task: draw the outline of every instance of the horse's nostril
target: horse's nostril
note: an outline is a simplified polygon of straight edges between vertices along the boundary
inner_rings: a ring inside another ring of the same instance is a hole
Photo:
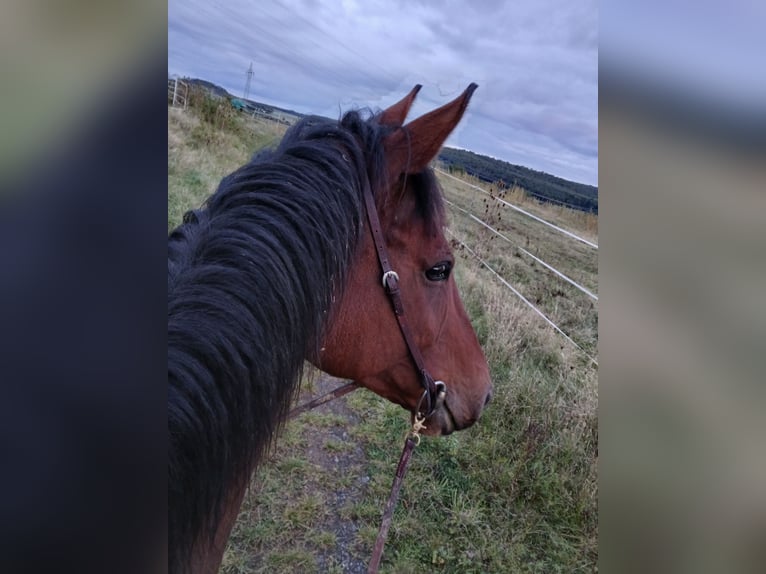
[[[488,392],[486,396],[484,405],[485,407],[489,404],[492,399],[492,391]]]

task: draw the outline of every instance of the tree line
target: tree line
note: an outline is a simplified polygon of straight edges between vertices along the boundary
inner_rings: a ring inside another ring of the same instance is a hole
[[[444,147],[437,158],[453,173],[467,173],[489,183],[501,181],[510,186],[515,185],[522,188],[530,195],[540,200],[561,204],[583,211],[598,213],[598,187],[574,182],[546,173],[492,158],[466,150]]]

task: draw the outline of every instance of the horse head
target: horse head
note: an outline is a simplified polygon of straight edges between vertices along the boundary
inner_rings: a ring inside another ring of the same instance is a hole
[[[475,422],[490,399],[492,387],[487,363],[463,305],[452,272],[456,262],[449,243],[444,234],[445,210],[440,188],[429,165],[462,117],[476,85],[472,84],[453,101],[406,124],[405,119],[420,87],[416,86],[406,97],[373,118],[387,131],[382,141],[385,165],[373,191],[384,239],[393,269],[398,277],[402,308],[413,339],[431,376],[445,383],[447,392],[437,408],[427,417],[425,434],[447,434],[467,427]],[[416,368],[381,279],[381,269],[367,220],[338,302],[332,309],[316,364],[331,375],[355,380],[365,387],[415,414],[421,407],[424,394],[421,374]]]

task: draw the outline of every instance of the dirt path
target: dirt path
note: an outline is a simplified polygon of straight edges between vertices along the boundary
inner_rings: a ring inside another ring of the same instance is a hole
[[[344,511],[364,497],[370,478],[366,473],[366,456],[360,445],[350,438],[348,429],[359,422],[358,416],[348,407],[343,397],[317,408],[316,412],[334,414],[348,422],[336,424],[310,435],[307,451],[308,460],[339,479],[335,485],[321,484],[314,485],[326,494],[325,500],[328,506],[323,520],[316,529],[335,533],[335,545],[317,552],[318,572],[325,572],[332,568],[347,574],[365,573],[367,569],[366,558],[357,556],[356,548],[358,526],[350,519],[343,519]],[[313,392],[303,391],[302,400],[309,400],[332,390],[344,382],[324,374],[317,374],[313,384]],[[328,442],[343,445],[341,449],[327,449]]]

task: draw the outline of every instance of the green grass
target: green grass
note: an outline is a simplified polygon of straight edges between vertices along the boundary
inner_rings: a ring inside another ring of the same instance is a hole
[[[592,572],[597,570],[597,368],[531,311],[466,252],[457,251],[456,281],[491,368],[496,395],[480,421],[468,430],[447,437],[425,438],[416,450],[395,514],[382,565],[381,572]],[[332,408],[326,406],[288,423],[254,479],[224,556],[223,573],[365,571],[408,424],[406,411],[366,391],[356,391]],[[284,127],[237,118],[235,128],[220,129],[191,110],[169,110],[169,172],[168,227],[174,227],[187,209],[198,207],[225,175],[246,161],[257,148],[277,142]],[[597,356],[597,303],[551,274],[459,212],[449,208],[451,230],[473,248],[592,355]],[[439,176],[447,198],[489,222],[522,247],[532,252],[593,291],[598,291],[597,252],[519,215],[482,201],[486,196],[464,185]],[[596,241],[597,218],[561,208],[527,203],[525,209]],[[313,389],[311,378],[303,383],[304,392]]]
[[[179,224],[184,213],[190,209],[198,208],[210,194],[214,192],[222,178],[246,162],[258,150],[278,142],[285,130],[283,126],[269,122],[237,117],[237,129],[232,131],[222,131],[198,116],[193,109],[187,110],[168,108],[168,230]]]

